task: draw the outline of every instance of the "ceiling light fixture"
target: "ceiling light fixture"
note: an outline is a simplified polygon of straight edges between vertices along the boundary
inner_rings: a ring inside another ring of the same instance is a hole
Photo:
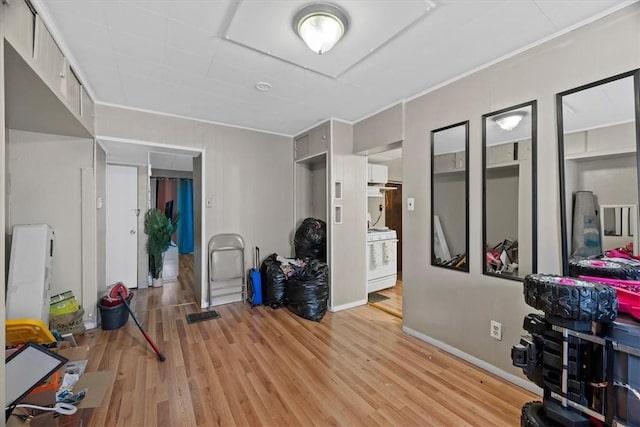
[[[255,88],[259,91],[266,92],[271,90],[272,86],[270,83],[264,81],[260,81],[255,84]]]
[[[513,112],[509,112],[502,114],[494,116],[493,119],[498,125],[498,126],[504,130],[509,131],[513,130],[521,121],[526,115],[526,112],[518,111]]]
[[[293,22],[294,31],[298,34],[311,50],[319,54],[325,53],[332,49],[337,42],[343,37],[348,28],[349,22],[346,13],[336,6],[329,4],[310,4],[299,11],[295,16]]]

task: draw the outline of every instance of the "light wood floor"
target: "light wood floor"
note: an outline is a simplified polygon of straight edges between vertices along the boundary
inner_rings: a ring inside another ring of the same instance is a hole
[[[395,287],[378,291],[377,293],[389,298],[389,299],[374,303],[370,303],[368,304],[387,313],[402,319],[403,301],[402,275],[399,271]]]
[[[318,323],[299,318],[285,308],[275,309],[238,303],[215,307],[221,318],[188,325],[184,315],[200,311],[194,303],[188,303],[190,288],[184,281],[188,274],[182,270],[179,282],[165,284],[162,288],[139,290],[134,298],[138,317],[167,358],[165,362],[159,361],[132,320],[119,330],[111,331],[98,330],[81,337],[80,343],[90,345],[90,370],[113,370],[115,381],[102,407],[79,414],[85,426],[305,426],[320,425],[363,426],[518,426],[521,405],[537,397],[401,332],[401,320],[367,305],[327,315]]]

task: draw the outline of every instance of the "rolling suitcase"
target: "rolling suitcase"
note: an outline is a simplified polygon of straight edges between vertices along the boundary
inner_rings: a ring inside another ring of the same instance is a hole
[[[247,299],[252,307],[262,304],[262,292],[261,277],[259,267],[260,258],[259,253],[259,248],[256,246],[254,254],[254,267],[250,269],[248,276],[247,283]]]

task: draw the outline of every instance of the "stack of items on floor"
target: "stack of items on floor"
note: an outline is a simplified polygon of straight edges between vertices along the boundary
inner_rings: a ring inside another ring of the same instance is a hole
[[[326,223],[320,219],[306,218],[296,231],[294,239],[295,253],[295,259],[291,260],[281,257],[274,253],[264,260],[260,269],[261,275],[263,304],[274,308],[279,308],[286,305],[292,312],[306,319],[314,321],[320,321],[326,313],[329,293],[328,278],[328,267],[326,263]]]
[[[111,330],[118,329],[127,323],[129,316],[129,312],[124,302],[130,303],[134,293],[127,288],[122,282],[117,282],[108,288],[106,293],[97,304],[100,311],[100,321],[102,330]]]
[[[62,340],[54,336],[54,331],[48,329],[42,320],[32,319],[11,319],[6,321],[5,373],[6,427],[35,427],[76,426],[82,424],[82,415],[73,416],[78,409],[100,407],[107,392],[113,385],[113,373],[109,371],[94,371],[88,367],[90,347],[86,345],[77,345],[75,338],[70,333]],[[53,411],[57,406],[59,413]],[[60,413],[67,414],[63,418]]]
[[[65,291],[67,292],[52,296],[50,300],[49,325],[50,329],[62,335],[72,334],[73,335],[79,335],[84,334],[85,328],[83,319],[84,309],[78,303],[72,291]]]

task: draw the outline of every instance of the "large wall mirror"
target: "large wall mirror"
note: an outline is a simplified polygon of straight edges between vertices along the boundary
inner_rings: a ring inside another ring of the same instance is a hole
[[[483,115],[482,125],[483,129],[483,267],[484,274],[516,280],[521,280],[528,274],[536,272],[537,253],[536,238],[536,131],[537,101],[533,101]]]
[[[563,274],[569,275],[569,259],[604,256],[612,250],[621,248],[633,255],[638,255],[637,232],[638,222],[638,146],[640,139],[640,70],[636,70],[556,94],[560,171],[560,195],[562,240]]]
[[[431,131],[431,221],[431,257],[432,265],[469,272],[467,257],[468,251],[468,150],[469,140],[468,136],[469,122],[467,121]]]

